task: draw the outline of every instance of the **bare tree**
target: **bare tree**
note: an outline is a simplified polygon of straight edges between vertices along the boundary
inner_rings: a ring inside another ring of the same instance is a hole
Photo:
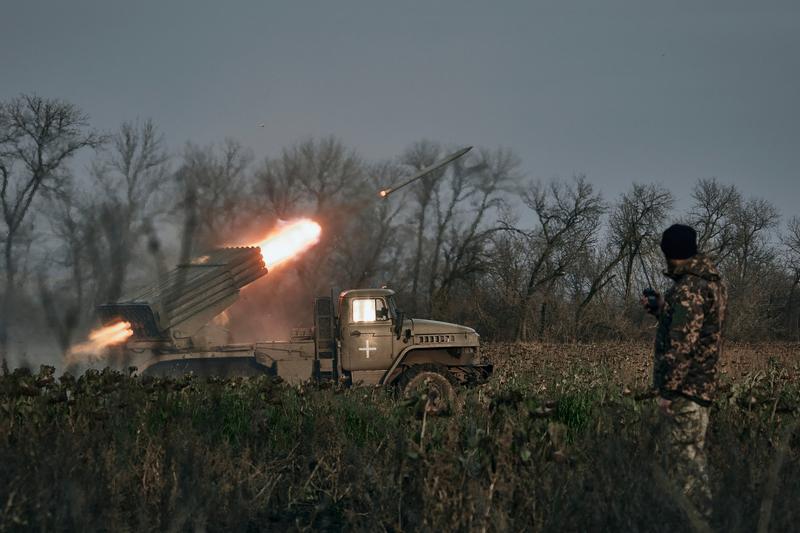
[[[652,256],[657,249],[657,238],[673,204],[673,197],[671,193],[659,185],[634,183],[626,193],[622,194],[612,208],[608,222],[608,236],[603,245],[587,249],[579,267],[582,279],[573,283],[573,290],[576,300],[574,307],[573,328],[575,336],[581,332],[583,317],[591,303],[618,279],[621,269],[621,302],[604,301],[605,306],[621,306],[616,315],[623,315],[629,310],[633,294],[632,286],[637,268],[641,266],[641,274],[650,281],[649,270],[644,272],[647,255]]]
[[[583,322],[584,316],[591,303],[602,296],[607,286],[615,279],[616,275],[612,273],[617,266],[624,258],[625,254],[624,249],[610,247],[606,249],[596,246],[585,248],[581,257],[569,270],[566,278],[569,283],[568,290],[573,310],[572,323],[572,337],[577,339],[583,330]],[[611,302],[605,302],[606,306]]]
[[[781,309],[775,306],[775,282],[779,267],[777,263],[778,255],[774,240],[774,232],[779,220],[779,214],[773,205],[761,199],[749,199],[741,204],[732,215],[732,236],[726,258],[720,265],[729,286],[728,327],[731,336],[754,338],[765,336],[773,337],[781,325],[780,315]],[[784,298],[778,298],[782,303]]]
[[[188,143],[183,152],[181,164],[175,175],[178,188],[178,212],[185,213],[188,206],[183,203],[191,197],[191,203],[198,214],[191,238],[192,248],[212,246],[233,232],[250,212],[247,197],[251,187],[247,170],[253,155],[237,141],[227,138],[219,148],[212,146],[201,147]]]
[[[151,119],[142,123],[124,122],[116,133],[112,135],[109,149],[93,163],[91,176],[93,189],[97,193],[85,207],[85,250],[89,260],[95,284],[95,303],[115,301],[122,295],[132,260],[138,252],[138,246],[158,215],[164,212],[167,206],[160,193],[165,190],[168,179],[168,159],[163,138]]]
[[[622,195],[611,214],[609,222],[610,244],[617,253],[609,263],[611,267],[622,258],[624,262],[624,293],[623,300],[627,305],[631,298],[631,285],[637,257],[649,252],[673,204],[673,196],[669,191],[658,185],[652,184],[639,184],[633,183],[631,190]]]
[[[450,291],[457,282],[466,280],[475,274],[485,271],[487,266],[487,247],[489,237],[501,227],[496,224],[486,226],[486,220],[490,213],[496,213],[504,206],[503,194],[519,180],[519,160],[510,150],[498,149],[494,151],[482,150],[476,160],[458,161],[453,165],[449,199],[444,210],[439,189],[435,190],[436,218],[435,235],[429,272],[428,309],[429,313],[446,306]]]
[[[327,137],[317,141],[311,138],[284,151],[281,158],[287,171],[295,176],[300,188],[308,199],[312,201],[316,213],[326,212],[329,206],[344,203],[349,203],[351,195],[364,185],[364,173],[363,162],[354,150],[348,149],[336,137]]]
[[[581,253],[595,238],[600,219],[606,208],[599,194],[595,193],[593,186],[582,176],[578,176],[568,184],[552,181],[548,187],[534,181],[522,196],[524,203],[536,215],[538,226],[528,231],[513,228],[509,228],[522,235],[533,252],[528,270],[527,280],[521,291],[516,337],[519,342],[530,338],[529,323],[531,302],[538,289],[565,274],[565,269],[580,257]]]
[[[726,185],[720,184],[716,178],[698,180],[692,192],[693,204],[689,213],[688,222],[698,231],[698,247],[706,253],[713,255],[721,260],[725,259],[729,251],[734,235],[734,214],[740,209],[742,200],[741,195],[734,184]]]
[[[793,289],[800,283],[800,217],[794,216],[788,221],[786,230],[782,236],[781,240],[785,250],[787,265],[792,273]]]
[[[39,273],[38,281],[39,297],[47,324],[55,336],[61,350],[65,352],[71,344],[74,336],[82,321],[89,316],[89,311],[93,306],[86,306],[86,297],[93,284],[87,266],[87,248],[86,207],[79,202],[73,187],[67,186],[51,194],[45,196],[44,211],[56,244],[48,253],[52,259],[44,263]],[[55,281],[60,270],[65,271],[66,275]]]
[[[746,281],[751,274],[769,263],[774,257],[774,250],[769,242],[771,231],[777,226],[780,216],[775,206],[765,200],[752,198],[740,205],[734,212],[732,216],[733,230],[730,258],[733,264],[735,279],[741,283]]]
[[[411,311],[416,313],[418,304],[424,255],[425,233],[428,221],[429,209],[434,199],[436,190],[440,186],[439,182],[447,169],[441,169],[425,176],[412,185],[411,195],[416,203],[417,209],[413,216],[413,223],[416,235],[415,242],[415,251],[412,259],[411,272]],[[401,162],[411,167],[415,172],[433,164],[439,157],[442,150],[441,145],[431,141],[424,140],[417,142],[407,149],[401,157]]]
[[[753,336],[769,329],[767,316],[771,322],[775,319],[772,302],[771,290],[767,289],[767,280],[774,280],[777,269],[777,253],[773,240],[773,232],[779,220],[779,213],[773,205],[763,200],[752,198],[745,201],[734,185],[723,185],[715,179],[698,181],[693,192],[694,204],[689,214],[689,221],[698,231],[699,246],[706,252],[715,256],[729,285],[729,330],[732,335]],[[740,304],[747,302],[746,306]]]
[[[482,165],[478,164],[471,167],[466,166],[462,160],[458,160],[453,163],[450,178],[445,185],[441,186],[442,181],[437,181],[432,190],[433,196],[433,235],[431,241],[431,247],[427,254],[430,258],[428,268],[428,290],[426,295],[427,307],[427,313],[431,313],[432,299],[437,283],[437,276],[439,269],[445,237],[458,215],[457,211],[462,202],[467,200],[477,192],[470,182]]]
[[[60,100],[48,99],[33,95],[23,95],[0,105],[0,201],[5,229],[4,248],[5,288],[0,305],[0,352],[5,362],[9,337],[8,319],[15,294],[16,283],[17,259],[14,254],[16,240],[34,201],[41,191],[58,188],[65,178],[64,167],[66,162],[82,148],[98,146],[102,140],[98,134],[89,129],[87,116],[72,104]]]
[[[532,251],[527,245],[527,241],[520,235],[510,230],[491,234],[490,244],[491,261],[488,262],[485,275],[475,284],[487,297],[475,299],[476,319],[488,333],[496,337],[511,338],[515,335],[516,322],[519,312],[520,288],[524,286],[528,273],[528,267],[532,261]],[[509,227],[514,227],[515,222],[509,221]]]
[[[334,264],[333,270],[342,273],[336,278],[345,286],[358,288],[370,283],[381,283],[394,279],[399,261],[399,251],[402,247],[402,240],[398,234],[398,214],[402,211],[405,197],[399,194],[383,199],[374,194],[363,200],[362,207],[351,212],[353,218],[346,231],[338,232],[333,236]],[[402,169],[394,163],[386,162],[368,166],[366,170],[368,187],[370,192],[380,190],[388,183],[395,183],[402,177]],[[353,238],[354,234],[358,234],[358,238]]]
[[[253,198],[258,210],[272,213],[280,219],[286,220],[295,215],[303,209],[304,194],[301,188],[299,177],[299,164],[285,152],[283,156],[275,159],[265,159],[254,174],[253,187]]]
[[[792,329],[793,327],[795,337],[800,337],[800,320],[798,320],[798,310],[795,303],[797,290],[800,283],[800,217],[794,216],[788,221],[786,229],[781,239],[784,250],[785,262],[789,274],[790,284],[790,289],[786,299],[786,308],[784,313]]]

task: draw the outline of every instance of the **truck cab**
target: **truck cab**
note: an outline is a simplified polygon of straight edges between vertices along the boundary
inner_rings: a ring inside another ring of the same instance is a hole
[[[358,289],[345,291],[339,294],[337,320],[337,344],[342,372],[354,382],[375,383],[393,383],[414,365],[436,366],[449,373],[455,381],[463,382],[485,378],[491,371],[491,365],[481,359],[479,349],[480,336],[470,327],[430,320],[407,318],[397,305],[394,291],[385,289]]]

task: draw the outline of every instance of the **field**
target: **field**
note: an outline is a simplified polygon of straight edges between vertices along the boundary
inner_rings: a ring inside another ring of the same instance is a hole
[[[624,530],[677,531],[703,526],[687,519],[685,504],[669,482],[669,467],[658,452],[658,412],[646,393],[649,376],[649,347],[637,344],[560,345],[494,345],[488,346],[497,368],[489,384],[459,392],[459,403],[450,416],[432,418],[424,415],[424,398],[405,400],[383,388],[290,387],[266,377],[243,380],[155,380],[107,370],[56,379],[47,368],[32,373],[20,370],[0,378],[0,498],[2,530],[222,530],[551,531]],[[729,346],[722,362],[722,393],[712,412],[709,448],[715,507],[712,528],[725,531],[796,530],[800,520],[800,431],[793,432],[800,418],[800,350],[796,345]]]

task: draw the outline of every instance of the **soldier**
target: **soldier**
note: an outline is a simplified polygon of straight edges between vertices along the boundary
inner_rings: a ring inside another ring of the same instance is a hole
[[[711,495],[706,468],[705,440],[709,421],[709,408],[714,398],[716,387],[716,366],[721,350],[721,333],[726,304],[726,288],[717,269],[709,258],[697,252],[696,233],[690,226],[677,224],[668,228],[663,234],[660,245],[667,261],[666,275],[675,282],[663,297],[657,294],[654,299],[641,299],[647,310],[658,318],[654,358],[654,386],[659,396],[658,403],[663,416],[665,445],[673,463],[675,475],[684,493],[702,515],[709,518],[711,510]]]

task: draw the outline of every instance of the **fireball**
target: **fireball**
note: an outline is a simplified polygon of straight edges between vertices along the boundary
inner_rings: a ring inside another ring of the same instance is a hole
[[[121,321],[110,325],[99,328],[89,333],[89,340],[73,345],[68,351],[66,355],[66,360],[67,364],[73,364],[83,360],[89,360],[100,357],[102,351],[107,347],[123,343],[134,334],[130,322]]]
[[[320,239],[321,229],[319,224],[309,219],[299,219],[282,225],[260,242],[253,245],[260,247],[263,259],[268,269],[272,269],[276,266],[285,262],[304,252],[318,243]]]

